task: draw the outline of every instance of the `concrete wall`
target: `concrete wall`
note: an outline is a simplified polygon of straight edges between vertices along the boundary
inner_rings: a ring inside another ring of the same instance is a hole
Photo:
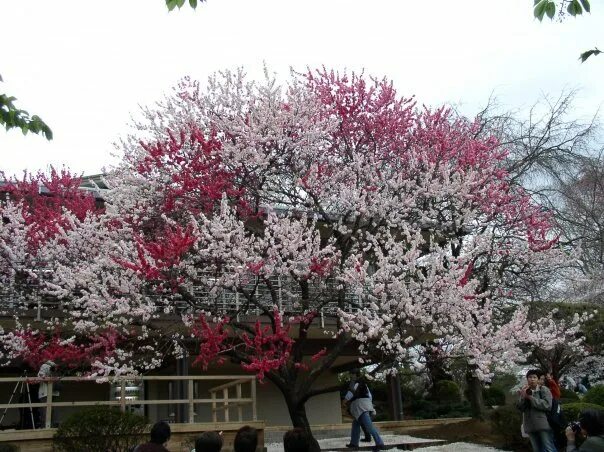
[[[290,418],[285,401],[279,390],[271,383],[267,381],[263,384],[257,384],[258,404],[258,418],[264,420],[268,426],[276,425],[283,426],[291,426]],[[311,398],[306,405],[306,411],[310,424],[338,424],[342,422],[340,396],[338,392],[335,392]],[[337,377],[335,375],[324,377],[318,381],[317,387],[329,386],[336,383]]]
[[[175,452],[190,452],[194,444],[194,440],[200,433],[211,430],[223,432],[223,437],[224,443],[222,452],[233,452],[233,440],[238,429],[243,426],[243,423],[229,423],[227,424],[177,424],[171,425],[172,434],[167,446],[168,450]],[[30,431],[6,431],[0,432],[0,445],[5,444],[10,444],[15,445],[19,448],[19,452],[54,452],[52,438],[55,432],[54,428],[44,430]],[[244,425],[249,425],[258,430],[258,452],[264,451],[264,424],[261,422],[249,422]]]

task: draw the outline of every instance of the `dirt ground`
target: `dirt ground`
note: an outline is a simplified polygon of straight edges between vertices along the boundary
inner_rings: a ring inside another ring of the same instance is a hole
[[[414,430],[408,433],[414,436],[425,438],[442,439],[454,442],[461,442],[481,444],[497,448],[505,449],[505,442],[502,437],[492,432],[489,423],[473,419],[466,421],[444,425],[439,425],[423,429]],[[530,452],[530,447],[527,442],[526,448],[516,447],[512,450],[520,452]]]

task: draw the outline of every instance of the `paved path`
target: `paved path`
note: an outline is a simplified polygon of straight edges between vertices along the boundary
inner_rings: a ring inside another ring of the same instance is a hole
[[[485,446],[465,443],[454,443],[450,444],[416,448],[415,451],[430,452],[499,452],[500,450]],[[431,439],[419,438],[408,435],[400,435],[386,434],[381,436],[386,444],[419,443],[424,442],[428,444],[433,444],[435,440]],[[349,437],[337,437],[339,438],[320,439],[319,442],[323,451],[330,451],[330,448],[342,449],[349,441]],[[269,443],[267,446],[267,452],[283,452],[282,443]],[[398,449],[390,449],[394,451]],[[365,442],[360,445],[365,445]]]

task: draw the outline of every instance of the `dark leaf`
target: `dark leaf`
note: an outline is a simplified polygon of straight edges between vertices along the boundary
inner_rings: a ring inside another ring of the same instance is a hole
[[[547,5],[549,4],[548,0],[542,0],[534,6],[534,17],[541,21],[543,19]]]
[[[192,7],[190,8],[196,9],[197,5],[197,0],[189,0],[189,5]]]
[[[582,53],[581,52],[580,59],[582,63],[586,61],[587,59],[593,55],[595,56],[600,54],[601,53],[603,52],[596,48]]]
[[[553,19],[554,16],[556,11],[556,7],[554,3],[553,2],[549,2],[546,8],[546,12],[547,16],[551,19]]]
[[[580,0],[584,10],[589,13],[590,13],[590,4],[588,0]]]
[[[582,14],[582,9],[581,5],[578,0],[572,0],[569,4],[567,8],[568,13],[574,16]]]

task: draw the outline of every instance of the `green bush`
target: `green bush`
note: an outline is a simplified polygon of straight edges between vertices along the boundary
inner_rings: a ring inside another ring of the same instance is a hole
[[[578,402],[576,403],[572,403],[562,404],[561,407],[564,414],[565,418],[568,422],[577,421],[579,416],[580,412],[586,409],[596,409],[604,411],[604,406],[588,403]]]
[[[447,380],[442,380],[436,382],[432,388],[430,398],[435,401],[439,403],[457,403],[461,401],[461,392],[459,386],[455,382]]]
[[[567,403],[578,402],[580,399],[576,392],[566,388],[561,388],[561,403]]]
[[[583,398],[583,402],[588,403],[596,404],[597,405],[604,406],[604,385],[595,385],[587,392]]]
[[[494,387],[500,389],[505,393],[509,393],[511,389],[517,385],[518,379],[516,375],[512,373],[496,373],[491,382],[490,387]]]
[[[483,388],[483,396],[484,402],[486,406],[500,406],[505,405],[506,397],[505,393],[501,388],[496,387]]]
[[[122,413],[118,410],[107,406],[97,406],[80,411],[68,417],[65,421],[61,423],[54,437],[54,445],[57,450],[64,452],[80,452],[85,450],[89,452],[105,452],[109,450],[116,452],[126,452],[145,438],[143,436],[148,423],[144,417],[131,413]]]
[[[522,422],[522,417],[520,411],[514,406],[506,405],[504,406],[500,406],[492,411],[490,415],[490,419],[491,427],[494,433],[501,435],[504,442],[503,446],[509,448],[516,449],[520,444],[524,444],[525,442],[521,435],[520,427]]]
[[[432,419],[452,417],[466,417],[470,415],[471,409],[468,402],[444,403],[440,403],[430,400],[416,400],[407,409],[413,419]]]

